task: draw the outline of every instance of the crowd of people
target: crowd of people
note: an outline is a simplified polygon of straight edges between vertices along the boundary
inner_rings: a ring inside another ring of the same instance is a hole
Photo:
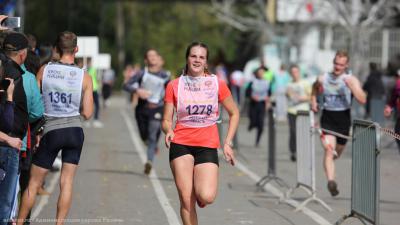
[[[292,64],[287,72],[283,64],[277,72],[270,70],[262,63],[255,69],[251,80],[245,81],[243,73],[237,70],[232,72],[229,80],[231,89],[237,103],[242,105],[249,118],[248,130],[256,129],[255,147],[258,147],[263,132],[265,115],[273,106],[274,119],[279,122],[286,121],[289,127],[289,138],[288,143],[289,157],[291,161],[296,162],[296,115],[299,110],[306,111],[311,110],[322,117],[316,126],[348,137],[351,127],[351,111],[353,99],[366,107],[365,117],[384,126],[383,116],[389,117],[392,113],[400,111],[399,100],[400,95],[399,88],[399,78],[393,88],[387,93],[382,77],[382,72],[374,62],[369,64],[370,74],[362,86],[356,75],[351,73],[350,64],[350,57],[346,51],[337,51],[333,60],[331,71],[313,79],[305,79],[305,74],[298,65]],[[338,195],[339,191],[335,176],[335,165],[334,161],[340,157],[345,148],[347,140],[337,135],[321,132],[321,142],[324,149],[323,165],[327,181],[327,187],[332,196]],[[400,115],[396,113],[395,133],[400,133]],[[396,141],[400,152],[400,141]],[[246,97],[243,104],[242,96]]]

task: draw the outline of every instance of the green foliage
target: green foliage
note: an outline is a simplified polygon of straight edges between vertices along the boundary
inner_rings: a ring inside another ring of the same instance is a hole
[[[165,67],[174,74],[179,73],[184,66],[186,47],[193,41],[200,41],[205,43],[209,46],[211,63],[221,60],[218,52],[223,52],[226,60],[231,61],[236,59],[238,32],[219,22],[210,12],[211,5],[207,3],[188,3],[184,1],[148,3],[141,1],[123,1],[123,16],[125,25],[124,44],[124,49],[126,53],[126,63],[139,63],[143,65],[143,54],[150,47],[158,50],[165,59]],[[25,1],[26,7],[25,31],[36,35],[41,43],[53,43],[57,33],[68,29],[82,36],[88,36],[95,35],[100,37],[100,52],[112,53],[112,66],[117,69],[116,22],[116,1],[87,0],[83,1],[73,0],[36,0],[34,1]]]
[[[210,13],[209,4],[193,4],[176,2],[174,3],[160,3],[156,4],[132,3],[126,4],[126,36],[126,43],[128,58],[135,62],[142,63],[145,50],[150,47],[158,50],[164,58],[166,63],[165,67],[173,72],[173,74],[179,73],[184,66],[185,62],[185,55],[186,47],[193,41],[200,41],[206,43],[210,49],[210,59],[215,58],[218,51],[221,50],[226,54],[228,60],[233,60],[235,56],[235,39],[238,34],[231,30],[227,33],[224,25],[218,22],[216,18]]]

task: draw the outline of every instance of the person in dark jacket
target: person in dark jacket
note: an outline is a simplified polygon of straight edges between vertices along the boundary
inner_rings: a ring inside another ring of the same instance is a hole
[[[374,121],[379,123],[383,123],[383,113],[381,109],[384,107],[384,102],[385,92],[384,85],[382,79],[382,73],[378,69],[378,64],[371,62],[369,65],[370,69],[370,73],[366,81],[363,86],[364,91],[367,93],[366,114],[366,118],[370,117]]]
[[[13,101],[15,105],[14,112],[13,126],[7,134],[8,136],[16,138],[23,139],[27,131],[28,121],[28,113],[26,95],[24,89],[22,75],[24,72],[20,66],[24,63],[27,54],[28,42],[25,36],[20,33],[9,33],[5,38],[3,44],[3,49],[6,57],[3,64],[5,77],[13,79],[14,81]],[[14,201],[15,191],[18,178],[19,156],[18,152],[19,150],[5,141],[0,141],[0,159],[6,173],[4,180],[0,184],[0,225],[7,224],[11,217],[11,213]]]

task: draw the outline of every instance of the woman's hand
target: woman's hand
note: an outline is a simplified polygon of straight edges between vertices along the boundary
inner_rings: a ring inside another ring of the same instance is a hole
[[[168,131],[165,135],[165,144],[168,149],[170,148],[170,144],[174,137],[174,132],[172,130]]]
[[[232,148],[228,143],[224,143],[223,150],[225,160],[231,164],[233,167],[235,164],[235,159],[234,152]]]

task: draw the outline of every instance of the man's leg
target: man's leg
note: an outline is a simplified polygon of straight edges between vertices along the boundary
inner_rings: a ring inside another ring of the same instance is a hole
[[[146,109],[142,106],[137,106],[135,110],[135,117],[137,124],[140,136],[143,142],[147,142],[148,136],[148,125],[149,121],[148,110]]]
[[[69,163],[63,163],[61,171],[60,184],[60,194],[58,199],[57,210],[57,217],[56,215],[57,223],[55,224],[59,225],[64,224],[64,219],[65,219],[67,215],[71,205],[73,186],[73,180],[76,172],[77,166],[77,165]]]
[[[99,118],[99,112],[100,108],[98,107],[100,107],[99,102],[99,96],[97,91],[94,91],[93,93],[94,109],[94,120],[98,120]]]
[[[158,120],[153,120],[150,120],[148,128],[148,141],[147,158],[147,162],[145,166],[145,174],[149,174],[151,169],[152,165],[151,165],[154,160],[154,158],[158,142],[159,133],[160,129],[160,121]]]
[[[256,109],[256,125],[257,129],[256,140],[256,144],[255,142],[256,147],[258,147],[264,127],[264,120],[266,112],[265,107],[265,103],[260,103],[262,102],[258,103],[257,102]]]
[[[42,168],[37,166],[33,164],[31,168],[31,172],[30,177],[29,184],[23,195],[18,217],[17,225],[22,225],[28,214],[32,208],[35,202],[36,197],[38,190],[41,186],[47,173],[48,173],[48,169]]]
[[[324,167],[326,176],[329,182],[330,181],[335,180],[335,174],[334,155],[333,151],[336,147],[336,139],[334,136],[330,135],[325,135],[325,141],[322,141],[325,152],[324,157]]]

